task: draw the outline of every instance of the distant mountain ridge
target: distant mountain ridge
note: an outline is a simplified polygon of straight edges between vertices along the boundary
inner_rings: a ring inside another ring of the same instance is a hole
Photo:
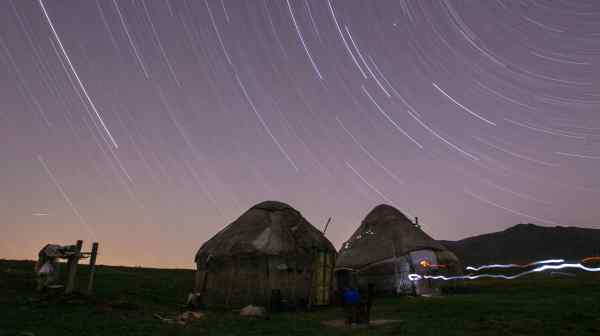
[[[541,260],[558,258],[568,260],[579,260],[587,256],[600,256],[600,229],[558,226],[554,227],[548,227],[531,224],[519,224],[502,231],[475,236],[456,241],[438,241],[456,254],[464,266],[497,263],[523,263]]]

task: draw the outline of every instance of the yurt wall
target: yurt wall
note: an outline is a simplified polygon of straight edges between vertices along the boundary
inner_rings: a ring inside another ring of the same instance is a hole
[[[198,289],[200,293],[204,288],[204,302],[213,305],[242,306],[247,304],[268,305],[273,290],[279,290],[283,301],[292,304],[309,304],[309,297],[313,292],[311,286],[311,281],[315,276],[313,265],[312,255],[304,254],[286,256],[266,256],[262,255],[242,257],[218,258],[221,260],[211,260],[207,276],[205,268],[199,267],[198,276],[199,282]],[[331,288],[331,275],[326,275],[323,271],[315,273],[324,280],[321,287]],[[328,304],[329,294],[322,292],[320,301],[314,304]],[[331,272],[333,269],[333,257],[329,256],[327,267]]]

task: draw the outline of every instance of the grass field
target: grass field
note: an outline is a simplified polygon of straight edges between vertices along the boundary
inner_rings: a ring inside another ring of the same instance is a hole
[[[155,318],[153,314],[173,315],[182,310],[182,304],[193,285],[194,275],[191,270],[174,270],[99,266],[96,275],[96,295],[92,298],[76,295],[66,297],[42,298],[34,292],[35,284],[32,262],[0,260],[0,335],[111,335],[301,335],[305,336],[326,335],[565,335],[600,335],[600,274],[586,274],[573,278],[552,278],[540,276],[523,280],[507,281],[484,280],[465,283],[440,298],[413,298],[403,297],[383,298],[376,300],[372,315],[374,319],[398,319],[404,322],[362,329],[345,330],[321,325],[321,321],[342,318],[341,309],[336,307],[321,308],[311,312],[273,314],[270,320],[243,318],[233,311],[208,311],[204,319],[185,325],[168,324]],[[80,269],[79,278],[83,285],[87,278],[87,270],[84,265]]]

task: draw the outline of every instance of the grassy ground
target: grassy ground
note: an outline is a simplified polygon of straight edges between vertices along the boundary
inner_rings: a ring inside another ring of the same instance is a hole
[[[374,319],[399,319],[405,322],[364,329],[346,330],[322,326],[320,321],[342,318],[341,309],[334,307],[319,309],[313,312],[273,314],[270,320],[260,320],[240,317],[232,311],[208,311],[205,319],[184,326],[164,323],[154,317],[155,312],[169,316],[177,313],[193,285],[194,273],[188,270],[169,270],[99,266],[96,275],[96,294],[92,300],[79,294],[67,297],[42,298],[33,291],[35,284],[32,262],[0,260],[0,336],[11,335],[112,335],[305,335],[504,335],[600,335],[600,275],[587,274],[572,278],[549,278],[539,277],[507,282],[488,280],[465,283],[442,297],[434,298],[382,298],[376,301],[372,315]],[[80,267],[80,280],[83,285],[88,275],[85,267]]]

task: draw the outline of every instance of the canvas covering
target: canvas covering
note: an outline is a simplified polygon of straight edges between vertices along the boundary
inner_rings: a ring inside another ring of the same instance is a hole
[[[297,254],[312,253],[316,250],[335,252],[335,248],[323,234],[311,224],[295,209],[284,203],[273,201],[266,201],[255,205],[201,246],[196,255],[195,259],[196,263],[205,263],[209,258],[232,257],[246,255],[266,255],[279,256]]]
[[[343,244],[337,258],[336,269],[360,270],[378,262],[408,254],[412,251],[423,250],[432,250],[443,254],[445,261],[459,262],[454,255],[443,246],[424,232],[402,213],[392,206],[383,204],[374,208],[365,218],[347,242]]]

